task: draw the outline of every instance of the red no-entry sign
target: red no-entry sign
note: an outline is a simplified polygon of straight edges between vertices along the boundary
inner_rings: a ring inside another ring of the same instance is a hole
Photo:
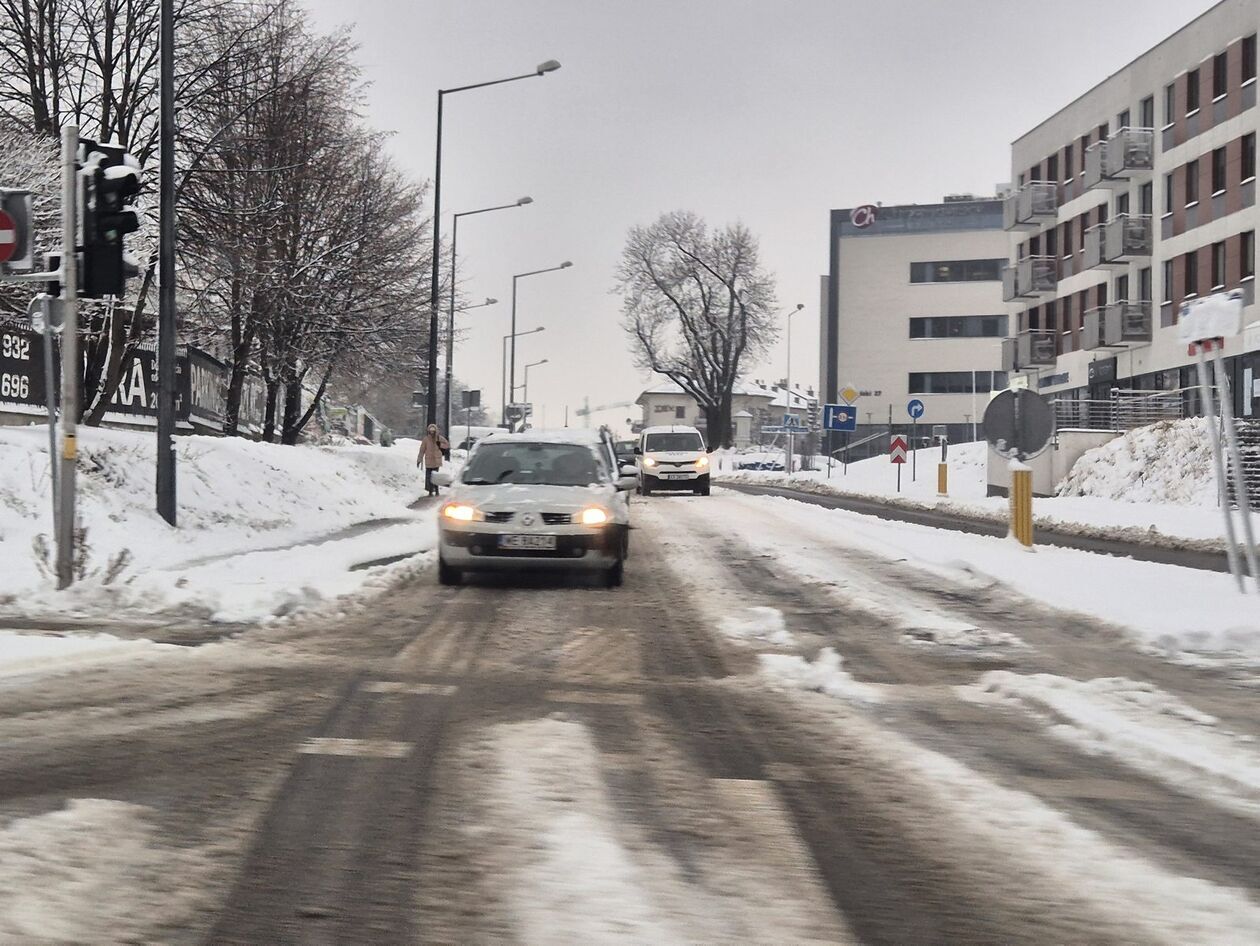
[[[19,235],[16,221],[6,211],[0,210],[0,263],[8,262],[16,254],[19,244]]]

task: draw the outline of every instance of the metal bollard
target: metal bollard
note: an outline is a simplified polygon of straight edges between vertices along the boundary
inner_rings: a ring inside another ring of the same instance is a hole
[[[948,496],[948,464],[941,461],[938,465],[938,495],[942,497]]]
[[[1033,544],[1032,499],[1032,470],[1022,464],[1012,463],[1010,494],[1011,534],[1026,548],[1031,548]]]

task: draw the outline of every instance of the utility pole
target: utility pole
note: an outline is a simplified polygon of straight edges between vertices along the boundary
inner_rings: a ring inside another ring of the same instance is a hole
[[[174,95],[174,0],[160,0],[160,141],[159,146],[160,206],[159,267],[158,384],[156,464],[157,511],[168,524],[176,526],[176,470],[174,437],[176,421],[176,365],[175,228]]]
[[[77,330],[77,174],[78,127],[71,123],[62,129],[62,222],[61,297],[63,302],[62,355],[62,445],[58,502],[56,564],[57,585],[60,590],[69,587],[74,581],[73,565],[75,556],[75,503],[77,452],[76,432],[80,393],[80,372]]]

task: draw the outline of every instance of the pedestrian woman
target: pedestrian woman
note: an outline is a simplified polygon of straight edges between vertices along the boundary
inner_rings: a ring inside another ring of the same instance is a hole
[[[417,458],[417,466],[424,464],[426,493],[431,496],[438,495],[439,489],[432,481],[433,473],[440,468],[445,458],[449,457],[450,446],[448,440],[440,434],[436,424],[429,424]]]

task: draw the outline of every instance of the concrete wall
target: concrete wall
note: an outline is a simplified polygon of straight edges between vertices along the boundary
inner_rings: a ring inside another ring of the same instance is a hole
[[[1057,432],[1056,442],[1036,457],[1026,462],[1033,469],[1033,491],[1036,496],[1053,496],[1074,465],[1086,451],[1111,441],[1120,435],[1117,431],[1079,430],[1064,429]],[[1009,460],[1001,456],[990,447],[988,451],[987,478],[987,495],[1008,496],[1010,480]]]

